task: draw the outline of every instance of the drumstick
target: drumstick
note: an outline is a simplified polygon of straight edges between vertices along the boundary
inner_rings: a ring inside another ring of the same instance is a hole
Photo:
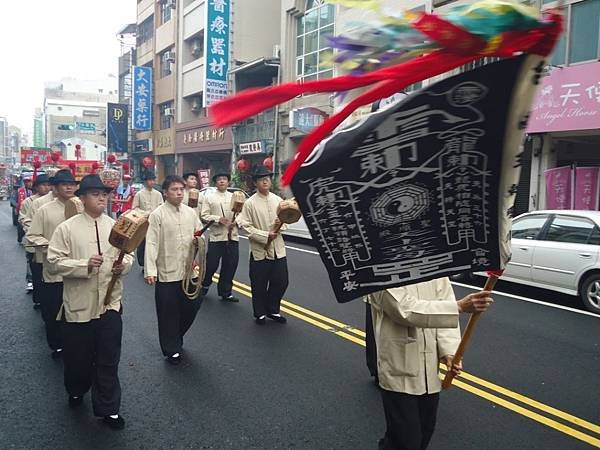
[[[453,364],[461,361],[465,352],[476,325],[482,313],[478,311],[472,314],[458,348],[453,359]],[[483,289],[485,291],[492,291],[502,272],[494,272],[490,271],[488,274],[488,278]],[[449,366],[442,384],[442,388],[446,389],[450,387],[456,375],[451,369]]]
[[[100,245],[99,237],[99,233],[97,221],[94,221],[95,225],[95,230],[97,242],[97,245],[98,255],[102,256],[102,253]]]
[[[280,221],[272,231],[272,232],[277,233],[279,232],[283,224],[284,223]],[[264,250],[268,250],[269,247],[272,241],[269,240],[264,246]]]

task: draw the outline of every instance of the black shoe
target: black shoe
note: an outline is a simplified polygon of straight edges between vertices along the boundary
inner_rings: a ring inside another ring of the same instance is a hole
[[[176,356],[174,355],[168,357],[167,360],[170,364],[175,365],[179,365],[181,361],[181,356],[180,354]]]
[[[288,321],[287,320],[284,316],[281,315],[269,314],[266,316],[268,317],[272,320],[276,321],[277,323],[284,324]]]
[[[260,316],[262,317],[256,317],[255,320],[256,324],[261,325],[265,325],[266,321],[266,317],[264,316]]]
[[[125,426],[125,422],[122,416],[120,415],[119,414],[117,418],[113,418],[109,416],[105,416],[103,419],[103,423],[107,424],[110,428],[117,430],[122,430]]]
[[[62,354],[62,349],[57,349],[53,351],[51,355],[52,359],[54,359],[56,360],[61,358]]]
[[[34,303],[33,305],[33,309],[36,310],[37,310],[41,308],[41,304],[39,303]]]
[[[207,292],[208,294],[209,288],[210,287],[202,287],[200,292],[200,296],[202,297],[206,296]]]
[[[68,401],[69,407],[72,408],[76,408],[82,405],[83,401],[83,396],[69,396]]]
[[[230,294],[229,296],[222,296],[221,299],[223,301],[235,303],[238,303],[239,301],[239,299]]]

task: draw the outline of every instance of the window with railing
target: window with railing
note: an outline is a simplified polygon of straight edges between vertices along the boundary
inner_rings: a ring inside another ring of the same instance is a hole
[[[144,43],[152,39],[154,32],[154,25],[153,16],[148,17],[148,18],[138,25],[137,30],[136,42],[137,46],[141,46]]]
[[[169,101],[158,105],[159,111],[159,117],[160,121],[159,125],[161,130],[168,129],[172,127],[173,115],[173,102]]]
[[[163,52],[159,55],[160,61],[160,78],[163,78],[172,74],[172,61],[173,53],[170,49]]]
[[[566,28],[556,46],[550,63],[553,65],[563,65],[596,60],[600,59],[600,0],[574,0],[565,5],[563,11]],[[544,7],[550,7],[557,6],[559,2],[553,1],[543,0]]]
[[[161,25],[166,23],[171,19],[172,15],[172,7],[171,3],[166,0],[162,0],[160,3],[160,9]]]
[[[323,0],[307,0],[305,15],[297,19],[296,62],[296,75],[298,80],[309,81],[333,77],[333,68],[332,64],[333,52],[327,40],[327,35],[334,35],[335,6],[327,3]]]

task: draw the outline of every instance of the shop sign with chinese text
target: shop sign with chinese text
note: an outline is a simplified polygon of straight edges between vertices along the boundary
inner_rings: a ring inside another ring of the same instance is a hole
[[[204,107],[208,106],[220,100],[226,96],[228,91],[228,86],[227,79],[229,64],[230,32],[230,12],[231,0],[206,0],[207,7],[205,29],[205,37],[204,46],[206,54],[205,60],[204,93]]]
[[[136,130],[152,130],[152,68],[140,66],[134,66],[133,71],[133,128]]]
[[[533,105],[527,132],[532,133],[578,130],[600,129],[600,62],[579,65],[553,69],[550,75],[544,78]]]
[[[240,155],[260,154],[264,152],[264,147],[261,141],[256,142],[242,143],[239,144],[239,151]]]

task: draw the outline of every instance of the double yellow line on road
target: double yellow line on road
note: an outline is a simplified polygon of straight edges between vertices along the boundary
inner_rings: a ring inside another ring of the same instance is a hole
[[[600,426],[550,406],[542,403],[466,372],[462,372],[452,385],[526,417],[600,449]],[[281,310],[287,314],[363,347],[366,345],[365,340],[366,335],[363,331],[295,304],[286,300],[281,301]],[[239,293],[251,299],[252,295],[250,286],[234,280],[234,290]],[[218,281],[218,275],[214,275],[214,281]],[[445,373],[445,367],[441,365],[442,373]]]

